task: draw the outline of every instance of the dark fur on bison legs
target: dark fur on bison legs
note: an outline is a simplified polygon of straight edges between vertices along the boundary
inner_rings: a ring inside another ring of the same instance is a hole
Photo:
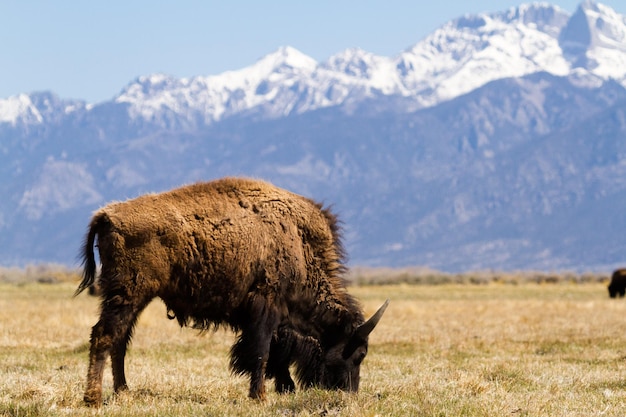
[[[147,301],[137,303],[139,299],[126,300],[118,296],[107,299],[103,299],[102,304],[100,319],[92,329],[87,386],[84,397],[84,401],[88,405],[99,407],[102,405],[102,383],[104,367],[107,355],[111,356],[113,380],[113,388],[116,393],[128,389],[125,376],[124,367],[125,354],[138,316],[146,305]]]
[[[285,368],[276,373],[275,378],[275,388],[278,393],[283,394],[288,393],[295,392],[295,384],[289,373],[289,369]]]
[[[266,370],[266,376],[269,378],[275,378],[275,390],[281,394],[295,392],[296,386],[290,374],[289,366],[293,362],[292,357],[294,346],[294,338],[291,331],[284,327],[279,327],[272,339],[270,350],[270,355]]]
[[[279,315],[275,308],[262,297],[257,295],[249,301],[247,317],[253,318],[243,326],[240,336],[231,350],[231,367],[235,373],[250,374],[250,384],[249,397],[254,399],[265,400],[265,376],[270,355],[270,348],[273,336],[279,324]]]

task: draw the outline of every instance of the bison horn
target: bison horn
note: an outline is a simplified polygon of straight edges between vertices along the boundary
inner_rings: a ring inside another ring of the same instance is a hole
[[[375,328],[386,309],[389,303],[389,300],[386,300],[385,302],[371,318],[356,329],[355,334],[356,335],[361,338],[366,339],[372,331]]]

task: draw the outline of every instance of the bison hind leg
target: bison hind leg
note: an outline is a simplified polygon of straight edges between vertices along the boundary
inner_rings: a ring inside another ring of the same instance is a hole
[[[102,299],[100,319],[92,329],[90,342],[89,365],[87,380],[87,386],[84,397],[85,404],[98,406],[102,406],[102,389],[103,369],[107,356],[111,357],[114,391],[119,392],[127,389],[127,385],[124,370],[124,362],[127,348],[132,336],[133,330],[139,314],[152,298],[146,297],[142,299],[138,297],[134,299],[117,295],[111,296],[106,296]]]
[[[105,361],[110,352],[110,338],[104,339],[104,324],[101,319],[97,324],[93,326],[91,336],[91,344],[89,358],[89,365],[87,379],[87,387],[84,394],[83,400],[89,406],[101,407],[102,403],[102,383]]]

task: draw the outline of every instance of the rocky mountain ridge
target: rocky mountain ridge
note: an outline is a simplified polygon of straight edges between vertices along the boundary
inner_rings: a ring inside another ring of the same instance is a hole
[[[602,4],[585,0],[573,15],[545,3],[523,5],[503,12],[464,16],[444,25],[395,57],[382,57],[352,48],[319,63],[293,48],[283,47],[242,70],[181,80],[158,73],[137,78],[110,101],[92,104],[77,100],[64,100],[49,92],[25,94],[0,100],[0,172],[5,180],[0,185],[0,263],[9,265],[30,262],[73,263],[92,209],[108,202],[225,175],[245,175],[265,178],[294,191],[332,204],[343,220],[351,264],[386,266],[423,265],[447,271],[470,269],[610,269],[625,259],[626,245],[619,228],[626,223],[626,140],[626,19]]]

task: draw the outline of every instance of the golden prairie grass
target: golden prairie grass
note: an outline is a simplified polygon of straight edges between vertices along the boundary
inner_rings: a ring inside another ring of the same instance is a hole
[[[248,379],[231,375],[228,368],[228,351],[234,337],[230,332],[221,330],[200,335],[196,331],[179,328],[174,321],[167,320],[164,306],[155,300],[141,316],[127,359],[128,392],[114,396],[109,366],[104,381],[105,406],[97,412],[81,404],[87,365],[89,331],[97,319],[97,300],[84,294],[72,299],[75,284],[0,284],[0,416],[94,416],[177,416],[181,415],[224,416],[546,416],[626,416],[626,300],[609,300],[605,284],[594,282],[580,284],[564,281],[555,284],[523,283],[515,286],[494,282],[484,285],[395,285],[350,287],[370,315],[387,297],[392,301],[380,324],[370,337],[370,352],[362,367],[361,389],[357,395],[312,389],[289,395],[277,395],[268,381],[269,399],[263,404],[246,398]]]
[[[58,264],[33,264],[23,268],[13,267],[0,267],[0,282],[19,284],[31,282],[49,283],[70,282],[74,282],[79,279],[81,272],[74,268],[68,268],[67,266]]]
[[[348,272],[348,277],[351,282],[362,285],[377,285],[405,283],[415,285],[468,284],[502,283],[515,285],[527,283],[560,283],[567,282],[580,283],[603,282],[608,281],[610,277],[609,273],[587,272],[580,273],[568,271],[556,271],[552,272],[538,271],[499,271],[491,270],[451,273],[439,271],[424,267],[389,268],[379,267],[375,268],[367,267],[354,267]]]
[[[588,272],[579,273],[568,271],[502,271],[490,270],[455,273],[444,272],[424,267],[391,268],[379,267],[353,267],[348,271],[347,278],[349,282],[358,285],[379,285],[404,283],[415,285],[472,284],[505,283],[514,285],[528,283],[561,283],[565,282],[582,283],[604,282],[609,281],[610,273]],[[57,264],[32,264],[23,268],[13,267],[0,267],[0,282],[23,284],[32,282],[47,283],[74,282],[80,279],[81,271],[77,269]]]

